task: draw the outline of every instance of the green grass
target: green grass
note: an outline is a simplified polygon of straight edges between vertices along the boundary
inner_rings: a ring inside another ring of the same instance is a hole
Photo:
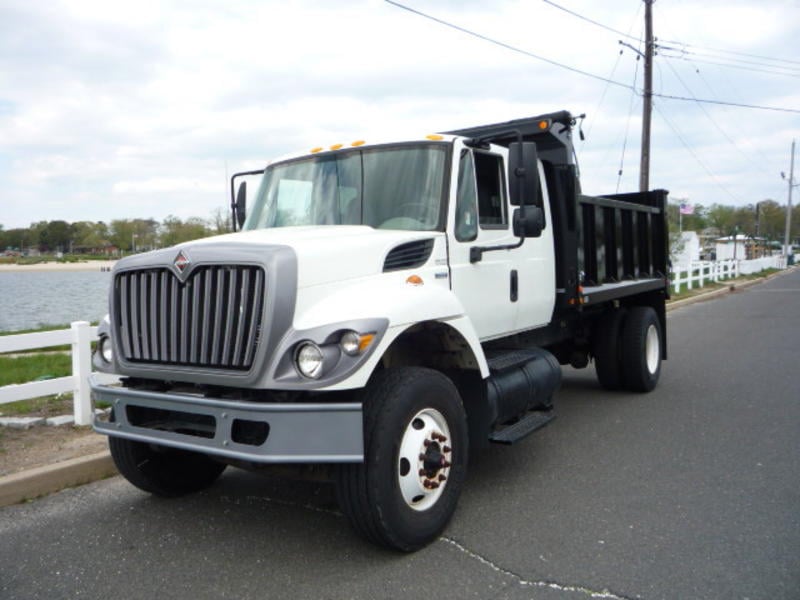
[[[69,354],[57,353],[40,353],[14,357],[0,356],[0,386],[25,383],[35,380],[68,376],[72,371],[72,359]]]
[[[10,417],[21,416],[37,416],[50,417],[68,414],[72,414],[74,409],[72,392],[58,395],[54,395],[19,401],[0,405],[0,414]]]
[[[18,357],[0,356],[0,386],[24,383],[41,379],[61,377],[70,375],[72,371],[71,355],[60,353],[47,353]],[[72,393],[66,393],[55,396],[47,396],[0,405],[0,412],[5,416],[34,415],[47,417],[72,413]]]

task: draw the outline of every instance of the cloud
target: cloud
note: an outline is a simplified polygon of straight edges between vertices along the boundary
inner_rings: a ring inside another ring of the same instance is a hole
[[[587,193],[615,190],[622,162],[622,191],[637,188],[641,98],[628,89],[579,75],[433,22],[378,0],[283,2],[123,2],[35,3],[7,0],[0,6],[0,222],[9,228],[52,217],[70,220],[204,215],[227,203],[226,174],[261,165],[285,153],[354,139],[392,136],[407,137],[567,108],[586,113],[587,142],[577,144]],[[725,182],[744,203],[775,194],[768,174],[788,169],[788,149],[792,137],[800,137],[799,116],[658,99],[654,121],[652,182],[704,203],[734,201],[713,179]],[[407,0],[413,7],[523,50],[629,85],[641,86],[641,73],[632,50],[619,55],[618,35],[575,18],[543,2],[512,0],[502,2]],[[765,56],[783,56],[795,47],[800,27],[800,9],[791,3],[735,2],[675,0],[654,4],[658,37]],[[656,92],[765,105],[800,107],[793,78],[719,67],[665,53],[656,59]],[[563,1],[563,5],[636,37],[641,34],[641,3],[600,5],[584,0]]]

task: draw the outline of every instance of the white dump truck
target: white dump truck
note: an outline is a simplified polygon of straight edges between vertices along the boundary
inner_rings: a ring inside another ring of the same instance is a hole
[[[666,198],[665,190],[594,197],[582,195],[571,141],[576,119],[567,111],[391,142],[354,141],[280,158],[261,171],[236,175],[231,181],[233,218],[240,231],[125,258],[114,267],[107,318],[101,324],[95,368],[123,376],[121,387],[92,382],[93,398],[112,407],[110,414],[95,420],[94,429],[107,435],[118,470],[135,486],[159,496],[177,496],[209,487],[229,464],[250,470],[276,463],[316,466],[334,479],[341,508],[357,532],[375,543],[410,552],[437,538],[453,514],[465,479],[469,456],[489,443],[512,444],[551,421],[563,363],[582,368],[593,362],[600,384],[609,389],[648,392],[656,385],[666,353],[665,301],[668,296]],[[244,175],[260,175],[259,187],[248,203],[244,184],[234,193],[235,183]]]

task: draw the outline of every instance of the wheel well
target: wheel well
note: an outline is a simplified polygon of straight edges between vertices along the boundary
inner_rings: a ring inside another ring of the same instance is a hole
[[[479,370],[476,358],[469,344],[459,331],[444,323],[436,321],[429,321],[416,324],[405,331],[394,340],[381,359],[381,365],[386,368],[402,366],[425,366],[445,372],[453,370]]]
[[[415,324],[396,338],[383,356],[379,368],[389,368],[405,366],[424,366],[438,370],[450,378],[458,390],[467,415],[471,452],[475,452],[488,443],[488,410],[485,385],[481,375],[477,360],[469,344],[459,331],[445,323],[434,321]]]

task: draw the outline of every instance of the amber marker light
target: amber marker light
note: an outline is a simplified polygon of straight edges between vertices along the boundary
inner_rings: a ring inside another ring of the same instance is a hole
[[[412,285],[417,286],[425,284],[423,280],[420,276],[416,275],[411,275],[406,279],[406,283]]]
[[[550,124],[548,120],[540,120],[538,123],[538,128],[543,131],[548,129]]]
[[[331,146],[330,145],[330,150],[333,151],[341,149],[343,146],[343,144],[335,144]]]
[[[374,341],[375,336],[372,332],[367,334],[362,334],[358,347],[359,353],[363,353],[370,345]]]
[[[363,140],[358,140],[351,143],[351,146],[356,147],[362,146],[363,145],[367,143]]]
[[[441,135],[435,134],[431,134],[426,136],[426,139],[434,141],[440,141],[444,139],[445,138]]]
[[[315,147],[310,150],[310,153],[314,154],[323,151],[324,148],[320,147]]]

